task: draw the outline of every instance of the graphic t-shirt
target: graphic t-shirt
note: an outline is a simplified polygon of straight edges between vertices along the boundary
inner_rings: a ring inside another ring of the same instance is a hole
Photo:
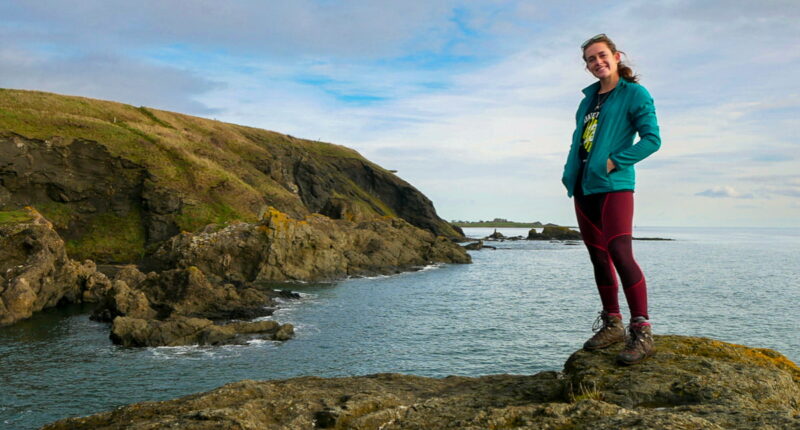
[[[600,94],[596,94],[592,101],[590,109],[584,117],[584,126],[579,149],[579,158],[581,161],[578,174],[578,179],[576,183],[576,187],[573,194],[578,195],[583,195],[582,188],[582,177],[589,154],[593,148],[596,131],[603,103],[607,100],[613,90],[606,93]]]

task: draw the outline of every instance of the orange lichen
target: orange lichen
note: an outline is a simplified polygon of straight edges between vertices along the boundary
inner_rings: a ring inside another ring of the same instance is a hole
[[[681,337],[679,342],[675,342],[671,347],[675,351],[683,354],[757,365],[756,366],[777,368],[789,372],[795,382],[800,383],[800,367],[783,355],[773,350],[765,348],[756,348],[704,338],[685,338]],[[677,339],[670,336],[664,336],[664,340],[671,344]]]

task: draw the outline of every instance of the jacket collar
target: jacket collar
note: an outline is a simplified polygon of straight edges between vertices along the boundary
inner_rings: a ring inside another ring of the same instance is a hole
[[[600,82],[598,81],[583,89],[582,92],[587,96],[593,95],[599,91],[600,86]],[[621,77],[616,85],[615,89],[628,85],[630,83],[625,79]]]

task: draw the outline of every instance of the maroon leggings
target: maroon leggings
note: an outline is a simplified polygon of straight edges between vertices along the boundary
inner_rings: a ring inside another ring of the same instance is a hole
[[[619,274],[632,318],[642,316],[649,319],[647,311],[647,295],[645,278],[633,255],[632,245],[633,194],[632,190],[581,196],[576,195],[574,199],[577,219],[583,240],[589,252],[594,269],[596,283],[604,310],[609,313],[619,314],[618,289],[615,269]]]

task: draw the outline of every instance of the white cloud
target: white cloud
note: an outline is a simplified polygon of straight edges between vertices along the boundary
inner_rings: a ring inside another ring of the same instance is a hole
[[[634,0],[612,4],[556,4],[526,1],[422,2],[301,0],[294,2],[145,1],[134,3],[93,0],[78,3],[46,0],[39,2],[12,1],[0,4],[0,75],[4,85],[84,95],[207,115],[213,110],[215,118],[351,146],[378,163],[394,169],[430,197],[445,218],[498,217],[572,223],[574,217],[560,180],[581,88],[593,81],[583,69],[578,46],[589,35],[607,31],[626,52],[656,101],[663,142],[662,149],[637,167],[637,223],[644,225],[747,223],[763,225],[797,219],[786,212],[800,189],[800,184],[778,180],[800,171],[796,147],[800,95],[793,72],[800,67],[800,35],[795,24],[800,14],[800,3],[773,1],[753,6],[749,2],[679,1],[656,3]],[[730,206],[724,215],[718,207],[748,196],[769,199],[770,211],[756,211]],[[695,195],[728,197],[706,200]]]
[[[696,193],[696,195],[714,198],[728,198],[745,199],[749,199],[753,198],[753,193],[742,193],[738,191],[732,187],[728,186],[717,186],[710,189],[700,192]]]

